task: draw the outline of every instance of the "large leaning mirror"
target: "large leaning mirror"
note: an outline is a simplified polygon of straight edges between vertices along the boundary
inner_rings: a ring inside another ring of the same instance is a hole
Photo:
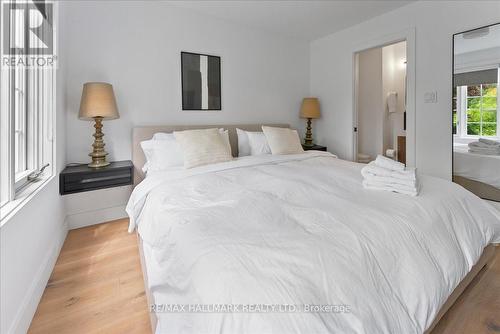
[[[500,23],[460,33],[453,35],[453,89],[452,106],[453,138],[453,181],[458,183],[477,195],[488,200],[500,201],[500,116],[498,87],[500,75],[499,71],[500,61]]]

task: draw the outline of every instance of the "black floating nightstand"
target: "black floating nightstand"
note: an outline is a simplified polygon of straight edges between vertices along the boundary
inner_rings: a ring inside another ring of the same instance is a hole
[[[311,146],[307,146],[303,145],[302,146],[305,151],[312,150],[323,151],[327,151],[327,147],[318,145],[314,144],[316,145]]]
[[[88,191],[107,188],[129,185],[133,184],[133,162],[128,160],[124,161],[111,162],[108,166],[101,168],[91,168],[86,165],[68,166],[60,173],[59,180],[60,184],[59,185],[61,195]]]

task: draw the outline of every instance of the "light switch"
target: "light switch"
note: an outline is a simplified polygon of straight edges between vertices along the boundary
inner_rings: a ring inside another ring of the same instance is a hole
[[[428,92],[424,93],[424,103],[437,103],[437,91],[432,91],[434,92]]]

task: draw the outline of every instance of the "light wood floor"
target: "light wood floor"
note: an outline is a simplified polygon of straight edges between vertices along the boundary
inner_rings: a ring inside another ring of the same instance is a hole
[[[87,333],[151,333],[149,318],[137,245],[136,235],[127,233],[128,220],[126,219],[69,231],[68,235],[41,300],[28,333]]]
[[[127,234],[128,220],[125,219],[70,231],[32,322],[29,333],[131,333],[150,333],[151,330],[135,234]],[[497,247],[494,261],[478,275],[457,302],[443,318],[435,329],[432,334],[461,334],[500,333],[500,259],[500,247]]]

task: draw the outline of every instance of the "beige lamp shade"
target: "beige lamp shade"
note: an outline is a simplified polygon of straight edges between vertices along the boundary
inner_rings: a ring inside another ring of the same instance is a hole
[[[308,118],[315,119],[320,117],[320,110],[319,101],[317,98],[311,97],[307,97],[309,98],[304,98],[302,104],[300,112],[300,117],[303,118]]]
[[[119,115],[114,94],[112,85],[108,83],[96,82],[84,83],[79,112],[79,119],[90,120],[96,117],[100,117],[104,119],[114,119],[119,118]]]

